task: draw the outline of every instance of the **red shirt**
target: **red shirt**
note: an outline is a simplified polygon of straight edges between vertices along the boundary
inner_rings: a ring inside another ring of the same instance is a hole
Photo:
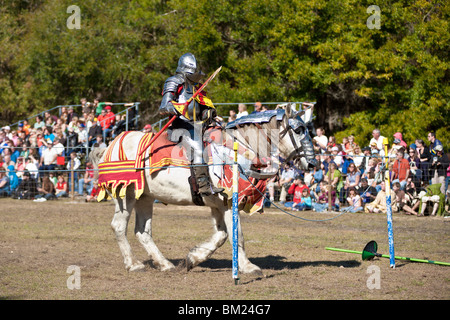
[[[100,120],[100,124],[103,130],[106,129],[110,128],[114,125],[115,119],[115,115],[111,110],[104,115],[105,116],[99,115],[97,119],[99,122]]]
[[[393,165],[393,170],[394,176],[393,174],[393,179],[398,179],[401,181],[406,180],[407,178],[408,171],[410,168],[409,161],[405,159],[402,159],[400,162],[397,160],[396,159]]]
[[[293,194],[294,195],[293,200],[293,202],[298,203],[300,203],[301,202],[302,192],[304,189],[307,189],[309,195],[309,189],[306,184],[301,185],[303,186],[297,185],[296,185],[293,183],[290,187],[288,191],[289,194]]]

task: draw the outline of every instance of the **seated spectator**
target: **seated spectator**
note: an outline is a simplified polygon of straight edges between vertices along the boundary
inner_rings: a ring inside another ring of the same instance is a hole
[[[297,176],[291,185],[288,191],[289,194],[293,195],[293,200],[285,203],[285,206],[288,207],[292,208],[296,207],[299,208],[303,206],[296,206],[301,203],[302,203],[302,198],[303,190],[307,190],[307,191],[309,195],[309,189],[308,187],[301,178],[298,177]]]
[[[78,139],[78,151],[86,153],[86,145],[88,137],[88,133],[86,129],[86,127],[84,123],[79,123],[78,128],[79,128]]]
[[[389,163],[392,164],[394,163],[396,159],[396,155],[399,150],[404,150],[400,144],[400,140],[395,138],[392,146],[388,151]],[[406,159],[405,155],[404,158]]]
[[[316,136],[314,136],[313,141],[315,141],[317,146],[317,149],[314,150],[318,153],[325,153],[327,150],[328,143],[328,139],[326,135],[325,136],[325,131],[323,127],[320,127],[316,129]]]
[[[66,181],[65,180],[63,175],[60,175],[59,174],[57,183],[55,187],[55,196],[58,198],[63,197],[67,197],[68,195],[68,185]]]
[[[380,130],[378,129],[374,129],[372,132],[372,138],[369,142],[370,147],[371,145],[372,150],[377,150],[377,154],[381,155],[379,156],[384,156],[384,143],[383,145],[384,140],[384,136],[382,136]]]
[[[404,190],[406,185],[406,181],[409,176],[410,170],[410,166],[408,160],[404,159],[404,153],[403,149],[399,149],[396,154],[396,159],[393,164],[393,178],[392,182],[400,182],[401,188],[403,190]]]
[[[47,127],[47,126],[43,128],[43,134],[44,140],[48,143],[52,143],[55,137],[54,133],[53,135],[53,131],[52,127]]]
[[[340,191],[340,202],[344,204],[346,197],[347,199],[348,191],[350,188],[354,188],[355,190],[359,189],[359,185],[361,177],[359,170],[357,170],[355,163],[351,163],[348,168],[347,174],[344,185]]]
[[[42,182],[42,186],[37,188],[37,191],[40,193],[35,196],[35,202],[40,202],[55,199],[55,186],[50,180],[48,175],[44,175]]]
[[[59,151],[54,148],[53,147],[53,143],[44,143],[48,146],[43,150],[42,155],[40,159],[39,166],[39,170],[42,171],[51,171],[55,170],[57,162],[58,152]]]
[[[71,121],[72,122],[75,117],[78,118],[78,114],[74,111],[73,107],[69,107],[67,110],[67,114],[65,123],[67,124],[65,125],[69,125]]]
[[[289,188],[294,180],[296,174],[294,168],[292,167],[287,163],[285,163],[283,167],[284,169],[280,176],[280,181],[279,179],[278,184],[280,188],[280,204],[284,204],[286,201],[287,196]]]
[[[393,190],[396,195],[396,205],[399,211],[403,211],[407,215],[417,215],[416,209],[417,209],[420,203],[418,197],[414,188],[414,183],[409,179],[406,190],[401,190],[400,183],[396,182],[393,185]]]
[[[99,193],[100,189],[100,187],[98,187],[98,184],[96,180],[95,183],[94,181],[95,186],[92,190],[90,194],[87,195],[85,201],[88,202],[93,202],[97,201],[97,197]],[[105,201],[105,199],[102,200]]]
[[[39,165],[40,158],[39,157],[37,148],[31,148],[28,160],[25,161],[25,170],[28,170],[33,178],[36,180],[38,179]]]
[[[410,171],[413,178],[414,183],[418,185],[419,186],[421,186],[422,176],[422,172],[420,168],[420,160],[418,155],[415,149],[411,148],[410,147],[408,153],[409,155]]]
[[[328,151],[328,148],[332,148],[338,145],[336,145],[336,140],[335,136],[331,136],[328,138],[327,149]]]
[[[12,195],[13,198],[18,199],[33,199],[38,193],[37,188],[37,184],[36,180],[32,177],[29,171],[25,170],[24,174],[23,172],[22,180],[19,185],[17,189]]]
[[[429,166],[431,162],[431,157],[430,152],[428,148],[424,143],[424,141],[420,139],[416,139],[415,143],[418,154],[420,161],[420,165],[419,169],[421,170],[422,174],[422,181],[425,186],[430,184],[431,176],[430,178],[429,171]]]
[[[16,173],[14,165],[10,165],[7,167],[8,171],[7,173],[9,178],[9,182],[10,192],[14,192],[17,188],[18,187],[20,182],[19,178]]]
[[[434,148],[436,155],[432,157],[432,162],[430,167],[432,184],[436,184],[441,183],[441,193],[445,195],[446,191],[447,191],[445,187],[445,182],[447,174],[447,170],[449,166],[449,159],[446,153],[443,152],[443,145],[438,145]]]
[[[103,132],[101,127],[99,121],[94,121],[91,127],[88,132],[88,139],[89,147],[92,147],[93,144],[96,143],[96,138],[99,134],[101,137]]]
[[[145,133],[149,133],[152,132],[152,126],[150,124],[146,124],[143,129],[144,134]]]
[[[312,207],[312,201],[309,190],[305,188],[306,189],[303,189],[301,197],[297,203],[294,198],[294,201],[290,202],[286,202],[285,207],[290,207],[293,211],[297,211],[310,210]]]
[[[429,149],[430,153],[432,156],[436,155],[436,148],[438,145],[442,146],[442,142],[436,138],[436,134],[433,132],[429,132],[427,136],[428,141],[430,142]]]
[[[359,167],[359,169],[362,174],[366,173],[369,167],[369,161],[371,157],[371,148],[369,147],[364,147],[362,150],[363,154],[362,161]]]
[[[107,105],[102,111],[100,116],[98,117],[98,121],[99,120],[106,137],[110,137],[111,133],[115,120],[115,115],[112,111],[112,110],[111,106]]]
[[[362,175],[362,172],[360,168],[362,164],[364,159],[364,155],[359,146],[360,145],[356,145],[353,150],[353,151],[348,154],[348,158],[354,161],[352,162],[355,163],[356,167],[361,173]]]
[[[400,146],[401,146],[405,149],[409,148],[408,147],[407,143],[403,140],[403,135],[401,134],[403,133],[397,132],[393,135],[394,139],[398,139],[400,142],[399,141]]]
[[[235,110],[229,110],[229,114],[228,121],[226,122],[231,122],[237,119],[237,115]]]
[[[348,206],[347,208],[342,208],[341,211],[344,211],[354,213],[358,212],[363,211],[363,203],[362,199],[354,187],[352,187],[348,189],[348,197],[346,198],[346,202]]]
[[[363,204],[369,203],[375,200],[378,193],[378,192],[374,186],[370,185],[369,186],[368,179],[366,178],[361,178],[360,187],[357,191],[361,197]]]
[[[35,118],[36,121],[34,125],[35,130],[36,129],[41,128],[43,129],[45,126],[45,122],[43,121],[43,117],[39,115]]]
[[[6,173],[6,171],[2,168],[0,168],[0,197],[9,196],[10,194],[10,185],[9,178]]]
[[[87,195],[91,194],[92,190],[94,187],[94,170],[91,162],[87,162],[86,165],[86,170],[83,178],[79,179],[78,184],[78,192],[79,196],[84,194],[84,189],[86,186]]]
[[[331,187],[338,193],[340,192],[344,184],[344,180],[342,175],[340,171],[335,163],[331,163],[330,166],[330,172],[328,173],[324,176],[324,180],[327,184],[331,184]],[[329,176],[331,176],[331,181],[329,181]]]
[[[69,127],[68,130],[68,132],[66,136],[66,142],[67,152],[66,154],[70,155],[72,151],[77,151],[78,141],[78,133],[74,131],[74,129],[73,127]]]
[[[51,171],[53,172],[49,172],[48,177],[49,175],[49,180],[52,182],[55,187],[56,187],[57,182],[58,180],[56,175],[55,177],[55,172]]]
[[[343,152],[347,152],[347,148],[349,147],[349,141],[348,137],[343,137],[342,139],[342,143],[340,145],[340,150],[345,151]]]
[[[122,115],[118,114],[114,117],[116,117],[115,123],[113,127],[111,132],[112,134],[112,138],[113,138],[117,137],[120,133],[126,131],[126,114]],[[150,124],[147,124],[144,128],[143,132],[146,133],[152,132],[152,128]]]
[[[96,138],[94,145],[94,146],[96,145],[98,147],[102,148],[106,148],[107,146],[105,142],[103,140],[103,135],[97,135]]]
[[[385,183],[383,180],[380,184],[381,189],[378,193],[375,200],[374,201],[370,203],[365,205],[364,210],[367,213],[377,213],[381,212],[383,213],[387,213],[386,196],[386,190]],[[396,195],[392,189],[390,190],[391,198],[391,205],[393,209],[394,209],[396,201]]]
[[[74,185],[77,186],[78,182],[78,169],[80,168],[81,164],[81,162],[79,158],[78,160],[77,153],[73,151],[74,152],[71,152],[69,161],[68,162],[66,168],[69,172],[68,177],[68,181],[69,191],[71,191],[72,164],[73,161],[74,181]]]
[[[427,186],[425,193],[420,198],[419,212],[420,212],[419,216],[425,216],[425,210],[430,206],[432,206],[432,211],[431,216],[437,215],[442,216],[445,210],[445,195],[440,192],[441,184],[433,184]]]
[[[236,119],[239,119],[240,117],[247,116],[248,114],[247,107],[246,105],[241,103],[241,104],[238,105],[238,114],[236,115]]]
[[[326,212],[329,207],[329,194],[330,186],[326,185],[323,181],[320,185],[321,190],[318,196],[317,202],[312,202],[312,205],[313,211],[320,212],[324,212],[325,210]],[[331,190],[331,204],[332,208],[338,209],[335,205],[336,197],[336,193],[332,188]]]
[[[334,163],[336,164],[339,169],[342,167],[344,160],[342,156],[342,152],[340,150],[338,146],[336,146],[331,148],[331,155],[332,153]]]

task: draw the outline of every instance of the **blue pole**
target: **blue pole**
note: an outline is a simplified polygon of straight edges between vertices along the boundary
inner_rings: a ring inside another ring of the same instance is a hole
[[[388,237],[389,245],[390,267],[395,269],[395,262],[394,241],[392,221],[392,209],[390,181],[389,170],[388,144],[388,139],[384,137],[383,143],[385,147],[386,170],[385,177],[386,197],[387,217]]]
[[[233,177],[233,184],[232,207],[233,228],[232,233],[232,244],[233,248],[232,259],[232,276],[235,281],[237,285],[239,280],[238,275],[238,221],[239,217],[238,202],[238,164],[237,160],[238,150],[238,142],[234,142],[233,148],[234,152]]]

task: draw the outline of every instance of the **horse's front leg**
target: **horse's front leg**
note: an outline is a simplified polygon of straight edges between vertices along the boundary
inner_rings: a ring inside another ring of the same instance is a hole
[[[213,224],[214,232],[211,238],[207,241],[193,248],[188,254],[186,258],[186,266],[188,271],[194,267],[202,262],[207,260],[218,248],[224,244],[227,238],[227,230],[226,225],[224,219],[224,209],[211,208],[211,212],[213,220]]]
[[[131,200],[127,200],[128,197],[124,199],[116,198],[114,199],[115,205],[115,213],[112,221],[111,226],[114,232],[121,252],[124,259],[125,267],[128,271],[139,271],[144,269],[145,267],[142,263],[133,256],[132,252],[131,247],[127,239],[127,229],[130,216],[132,210],[135,203],[134,197],[131,198]]]
[[[263,276],[262,270],[256,265],[250,262],[246,255],[244,245],[244,238],[241,226],[240,218],[239,216],[238,223],[238,257],[239,271],[245,274],[254,274],[259,276]],[[234,210],[230,209],[225,212],[225,221],[228,232],[230,236],[229,239],[231,244],[233,244],[233,236],[232,238],[233,230],[233,211]]]
[[[148,196],[144,196],[136,201],[135,210],[136,216],[135,235],[146,250],[152,260],[154,265],[162,271],[166,271],[171,270],[176,268],[170,261],[165,258],[156,245],[153,240],[152,235],[152,228],[153,206],[154,199]]]

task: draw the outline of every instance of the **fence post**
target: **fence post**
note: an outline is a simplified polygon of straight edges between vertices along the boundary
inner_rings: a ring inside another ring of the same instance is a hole
[[[70,163],[71,173],[70,171],[71,177],[71,196],[73,201],[74,199],[74,161],[71,157]]]

